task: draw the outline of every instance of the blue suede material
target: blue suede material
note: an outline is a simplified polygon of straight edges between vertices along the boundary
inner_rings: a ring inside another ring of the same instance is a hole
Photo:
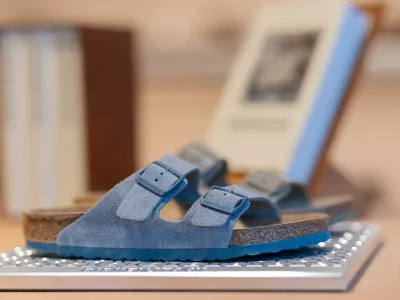
[[[233,193],[229,188],[224,188],[212,187],[207,194],[200,199],[200,205],[191,220],[191,223],[196,226],[211,227],[219,227],[227,224],[229,220],[234,219],[236,221],[239,216],[250,207],[249,200],[245,195],[240,195]]]
[[[213,187],[200,201],[201,204],[210,208],[216,209],[223,212],[230,214],[234,213],[238,208],[242,202],[248,202],[248,200],[245,196],[232,193],[227,193],[225,188]]]
[[[192,205],[182,221],[171,221],[161,218],[160,212],[164,205],[174,197],[183,196],[193,197],[197,171],[193,166],[172,156],[166,156],[160,161],[185,178],[178,186],[174,185],[174,175],[166,173],[167,179],[160,180],[164,189],[172,184],[172,189],[160,196],[153,193],[145,187],[137,183],[137,172],[115,186],[92,208],[83,216],[68,226],[59,233],[57,240],[59,246],[141,249],[189,249],[226,248],[229,244],[234,226],[239,218],[249,206],[248,201],[258,200],[262,199],[268,203],[267,199],[236,186],[227,187],[224,192],[228,195],[220,195],[220,189],[211,192],[211,200],[206,201],[206,205],[201,205],[202,198]],[[147,169],[138,171],[146,175],[146,179],[152,180],[161,171],[151,163]],[[278,215],[278,209],[276,204],[270,203],[273,214]],[[222,204],[217,208],[213,208],[218,205],[218,198]],[[228,196],[222,200],[218,196]]]
[[[227,185],[226,177],[227,169],[227,165],[226,161],[206,145],[201,143],[191,143],[179,151],[177,156],[182,159],[191,163],[199,167],[200,173],[200,180],[202,185],[208,188],[212,186],[223,186]]]
[[[173,196],[179,196],[185,199],[197,199],[199,196],[198,190],[199,172],[196,166],[169,155],[167,155],[158,162],[153,162],[144,169],[136,173],[136,182],[121,203],[116,213],[120,218],[139,221],[143,221],[148,219],[153,215],[155,210],[160,204],[168,202]]]
[[[255,171],[256,172],[249,173],[244,180],[245,183],[268,194],[272,198],[283,198],[290,193],[291,188],[287,181],[280,177],[278,173],[273,172]]]
[[[176,185],[180,185],[179,181],[183,179],[183,176],[174,171],[167,166],[163,165],[155,161],[146,168],[137,174],[136,181],[141,185],[148,188],[157,195],[161,196],[170,190]]]
[[[300,184],[288,181],[283,178],[277,173],[273,172],[256,171],[247,175],[242,186],[246,189],[253,190],[265,196],[273,202],[278,204],[280,209],[287,209],[295,207],[300,207],[309,206],[311,203],[307,195],[305,187]]]

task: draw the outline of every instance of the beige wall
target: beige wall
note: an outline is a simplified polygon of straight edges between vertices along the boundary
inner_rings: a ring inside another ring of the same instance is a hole
[[[223,19],[226,16],[246,20],[263,5],[268,2],[279,1],[282,0],[240,0],[236,1],[222,0],[170,0],[166,1],[160,0],[83,0],[32,0],[28,1],[20,0],[0,0],[0,21],[14,20],[41,19],[54,20],[63,19],[76,21],[101,22],[108,22],[122,24],[145,24],[156,23],[158,20],[154,16],[164,12],[168,14],[172,11],[180,12],[181,11],[192,18],[196,22],[204,18],[211,20]],[[385,23],[389,25],[395,24],[399,24],[400,6],[400,1],[396,0],[354,0],[358,3],[385,3],[389,8],[386,13]]]

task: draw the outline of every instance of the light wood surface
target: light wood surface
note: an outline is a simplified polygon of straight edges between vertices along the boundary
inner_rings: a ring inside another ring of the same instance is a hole
[[[400,218],[387,218],[382,223],[382,237],[384,241],[383,245],[369,265],[366,269],[363,275],[350,291],[345,293],[289,293],[281,292],[277,293],[259,292],[120,292],[116,293],[110,292],[38,292],[28,293],[0,292],[0,300],[7,299],[75,299],[96,300],[118,298],[118,300],[129,299],[155,299],[174,300],[182,298],[187,299],[226,299],[233,300],[272,299],[276,300],[283,299],[305,299],[309,300],[334,299],[400,299],[400,260],[398,259],[400,251],[400,240],[398,236],[398,229],[400,226]],[[0,244],[0,250],[5,250],[17,245],[21,245],[23,241],[21,226],[18,222],[5,221],[0,220],[0,231],[1,235]]]

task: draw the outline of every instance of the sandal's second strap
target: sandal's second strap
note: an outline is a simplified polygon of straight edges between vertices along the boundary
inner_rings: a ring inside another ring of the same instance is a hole
[[[218,227],[223,226],[230,222],[234,225],[238,219],[250,206],[250,201],[262,201],[268,204],[268,215],[271,217],[275,217],[279,218],[278,206],[266,198],[235,185],[222,188],[220,187],[212,187],[207,194],[200,199],[200,205],[198,205],[197,210],[191,219],[191,223],[196,226],[207,227]]]
[[[227,173],[227,162],[216,153],[204,144],[200,143],[191,143],[185,147],[180,150],[177,156],[182,159],[191,163],[199,167],[200,173],[200,177],[201,183],[207,187],[215,186],[223,186],[227,185],[226,179]]]
[[[135,176],[135,183],[132,188],[125,197],[119,207],[116,213],[119,218],[139,221],[143,221],[148,219],[153,216],[155,210],[161,202],[167,202],[174,197],[190,200],[198,199],[199,195],[198,191],[199,173],[198,168],[190,163],[180,159],[171,155],[166,155],[159,161],[153,162],[143,169],[137,172]]]
[[[310,200],[307,195],[306,188],[301,184],[289,181],[280,176],[277,172],[273,172],[256,171],[247,175],[242,186],[246,189],[254,190],[263,195],[264,195],[274,202],[279,203],[280,209],[293,206],[308,205]]]

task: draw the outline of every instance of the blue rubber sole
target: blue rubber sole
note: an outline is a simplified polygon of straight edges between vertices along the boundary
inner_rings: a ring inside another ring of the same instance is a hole
[[[91,259],[131,260],[136,260],[147,261],[151,260],[162,261],[195,261],[218,260],[223,260],[246,256],[250,256],[271,253],[275,253],[284,250],[290,250],[314,245],[320,242],[327,241],[330,237],[330,230],[290,239],[258,244],[235,246],[224,248],[192,249],[129,249],[107,248],[76,247],[66,246],[58,246],[54,244],[26,241],[26,247],[42,252],[58,254],[65,257],[77,257]]]

